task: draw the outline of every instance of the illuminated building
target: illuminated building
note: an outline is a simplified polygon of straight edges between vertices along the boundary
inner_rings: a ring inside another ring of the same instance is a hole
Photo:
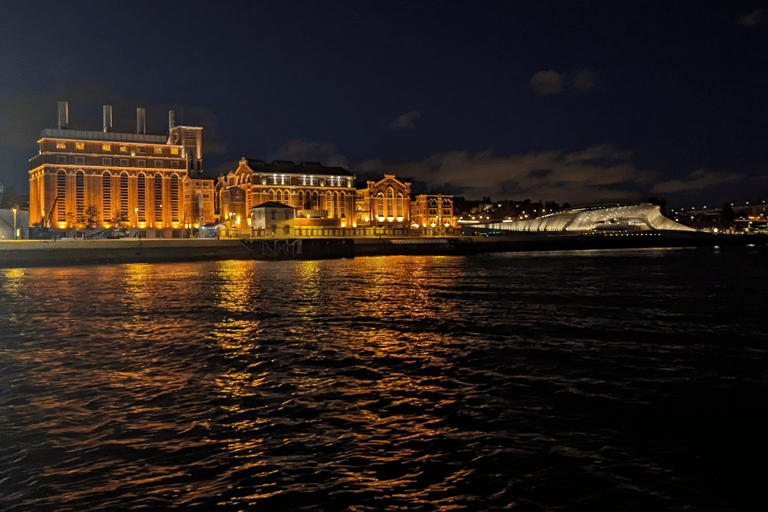
[[[445,234],[446,230],[455,227],[455,222],[453,204],[453,196],[441,194],[423,194],[417,196],[411,203],[411,217],[414,227],[418,227],[422,229],[422,233],[427,234]]]
[[[355,205],[355,225],[361,227],[377,226],[400,227],[410,227],[411,213],[411,184],[397,180],[394,175],[384,175],[384,179],[377,181],[366,181],[366,188],[357,189]]]
[[[219,218],[222,222],[232,216],[249,217],[250,209],[267,202],[281,203],[296,210],[295,225],[316,226],[346,227],[354,216],[355,202],[354,175],[342,167],[326,167],[318,163],[308,162],[298,164],[288,161],[276,161],[268,164],[261,160],[241,158],[237,169],[219,177],[216,183],[216,207]],[[246,224],[238,227],[238,235],[249,234],[250,230]]]
[[[212,180],[195,177],[202,172],[201,127],[175,126],[174,111],[169,112],[169,135],[147,135],[144,108],[137,109],[137,133],[118,133],[112,131],[112,108],[108,104],[103,107],[103,126],[101,131],[70,130],[67,102],[59,102],[58,125],[56,129],[43,129],[39,142],[39,154],[30,160],[30,225],[59,229],[120,227],[128,229],[132,235],[155,237],[183,237],[194,226],[213,222],[214,185]]]

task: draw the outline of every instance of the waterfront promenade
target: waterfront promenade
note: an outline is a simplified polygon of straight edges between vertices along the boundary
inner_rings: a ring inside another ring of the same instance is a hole
[[[0,241],[0,267],[59,266],[114,263],[142,263],[232,260],[270,260],[301,259],[305,260],[407,254],[436,255],[463,255],[498,252],[584,250],[655,247],[702,247],[737,245],[768,245],[768,236],[756,235],[715,235],[699,233],[647,232],[643,233],[578,234],[566,233],[517,233],[503,236],[485,237],[480,236],[388,238],[350,238],[302,239],[291,238],[259,239],[139,239],[96,240],[34,240]]]

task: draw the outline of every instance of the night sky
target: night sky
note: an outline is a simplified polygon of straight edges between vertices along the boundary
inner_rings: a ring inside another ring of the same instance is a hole
[[[101,130],[101,104],[113,104],[115,131],[135,132],[136,107],[146,107],[148,133],[167,134],[167,110],[175,109],[177,124],[204,126],[204,166],[209,177],[234,169],[240,157],[344,164],[362,180],[392,173],[413,183],[414,193],[441,192],[472,198],[551,200],[579,204],[603,200],[665,198],[673,208],[768,200],[768,11],[761,2],[373,1],[279,1],[161,2],[2,2],[0,20],[0,184],[28,193],[28,160],[35,155],[41,129],[56,127],[56,101],[69,101],[71,129]]]

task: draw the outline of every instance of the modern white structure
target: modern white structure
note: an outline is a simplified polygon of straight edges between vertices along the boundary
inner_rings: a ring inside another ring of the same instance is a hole
[[[488,229],[504,231],[522,231],[527,232],[554,231],[581,232],[585,231],[619,229],[626,230],[698,231],[673,221],[662,214],[658,205],[647,204],[604,206],[576,208],[543,216],[529,220],[490,223],[483,226]]]

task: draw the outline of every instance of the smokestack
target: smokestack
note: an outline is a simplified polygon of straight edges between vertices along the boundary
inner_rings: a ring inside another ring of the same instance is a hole
[[[169,128],[169,133],[175,126],[175,113],[173,110],[169,110],[168,118]]]
[[[137,108],[137,134],[146,134],[146,127],[145,108]]]
[[[111,131],[112,127],[112,105],[103,105],[103,132],[107,132]]]
[[[68,102],[64,101],[60,101],[58,104],[58,130],[65,129],[68,127]]]

